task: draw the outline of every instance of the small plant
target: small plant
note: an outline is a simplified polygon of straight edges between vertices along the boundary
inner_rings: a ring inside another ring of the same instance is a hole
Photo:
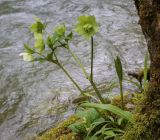
[[[94,47],[94,43],[93,36],[99,31],[99,27],[94,16],[79,16],[75,31],[86,38],[87,40],[90,39],[91,39],[91,70],[90,75],[89,77],[85,69],[78,58],[74,53],[70,51],[70,52],[77,63],[78,63],[86,77],[88,79],[96,93],[98,97],[102,103],[105,103],[105,101],[102,97],[94,82],[93,77],[93,61]]]
[[[83,65],[77,55],[71,50],[70,46],[70,42],[73,37],[73,33],[66,31],[66,27],[65,24],[61,24],[55,27],[53,33],[46,32],[46,24],[42,23],[41,19],[36,18],[34,23],[30,26],[30,30],[33,35],[34,39],[34,46],[32,47],[28,44],[24,44],[25,52],[21,53],[20,56],[23,56],[24,61],[37,62],[43,62],[47,61],[58,66],[68,77],[73,83],[82,95],[94,98],[93,95],[90,95],[84,91],[82,89],[67,70],[66,70],[57,54],[57,51],[59,48],[68,50],[68,51],[79,66],[87,79],[88,79],[96,94],[101,103],[85,103],[81,104],[81,109],[76,114],[80,119],[73,124],[68,127],[75,133],[82,136],[86,140],[101,140],[103,139],[108,140],[117,138],[121,136],[125,131],[127,125],[133,122],[132,115],[129,111],[124,111],[123,91],[122,87],[123,77],[123,71],[121,61],[119,57],[114,60],[115,64],[116,71],[119,79],[120,90],[121,100],[121,108],[115,106],[110,104],[105,104],[106,102],[101,95],[94,82],[93,75],[93,65],[94,43],[93,36],[98,32],[99,28],[98,24],[94,16],[79,16],[75,31],[86,38],[84,39],[91,40],[91,68],[90,75],[87,73]]]
[[[91,62],[91,73],[89,77],[84,67],[77,56],[76,55],[71,49],[69,45],[69,43],[73,37],[73,32],[68,32],[70,33],[66,34],[66,28],[65,24],[61,24],[55,28],[53,33],[47,33],[45,29],[46,29],[46,25],[42,23],[40,19],[36,18],[36,22],[35,23],[31,25],[30,30],[33,34],[34,36],[34,47],[30,47],[28,44],[24,44],[25,52],[20,54],[20,56],[23,56],[24,61],[32,61],[30,62],[38,61],[40,62],[47,61],[59,66],[62,70],[68,77],[70,79],[80,92],[81,94],[86,96],[84,92],[77,82],[74,80],[70,74],[64,67],[57,56],[57,51],[55,51],[59,48],[67,49],[82,70],[85,76],[89,81],[94,89],[97,96],[102,103],[105,103],[105,101],[102,97],[93,80],[93,35],[98,32],[98,25],[94,16],[80,16],[78,19],[78,23],[76,26],[76,31],[87,39],[91,38],[92,45]]]
[[[146,92],[148,87],[148,81],[147,77],[148,73],[148,64],[147,66],[148,62],[148,54],[146,54],[144,60],[144,75],[143,86],[144,92]]]
[[[121,103],[121,108],[124,109],[124,105],[123,92],[123,82],[122,84],[123,80],[123,71],[121,61],[119,57],[117,56],[118,57],[114,60],[115,64],[116,71],[118,76],[120,89]]]
[[[90,139],[97,140],[103,140],[101,139],[109,140],[117,138],[123,135],[127,126],[129,123],[133,123],[133,117],[131,113],[126,111],[122,110],[119,108],[110,104],[102,104],[88,103],[85,103],[81,104],[81,106],[86,108],[81,108],[76,114],[80,119],[75,123],[70,125],[69,128],[76,134],[80,135],[85,140],[92,140]]]
[[[93,36],[99,31],[99,27],[94,16],[80,16],[78,19],[78,24],[76,26],[76,32],[77,32],[81,35],[85,37],[87,39],[91,39],[91,69],[90,80],[93,81],[93,55],[94,51]]]

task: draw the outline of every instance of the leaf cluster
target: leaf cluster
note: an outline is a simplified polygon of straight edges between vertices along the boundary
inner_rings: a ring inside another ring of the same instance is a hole
[[[114,140],[118,138],[123,135],[127,127],[130,123],[133,123],[132,114],[129,112],[122,110],[119,108],[113,105],[109,104],[84,103],[80,105],[83,107],[81,109],[77,111],[76,115],[81,119],[76,122],[75,123],[70,125],[69,128],[76,134],[80,135],[85,140]]]
[[[53,32],[49,34],[49,33],[46,32],[46,24],[41,21],[40,19],[36,18],[34,23],[30,26],[30,31],[32,32],[34,40],[34,46],[31,47],[29,44],[24,44],[24,46],[25,52],[20,54],[22,56],[23,56],[24,61],[37,61],[41,62],[46,61],[50,61],[56,64],[57,64],[57,60],[58,61],[55,55],[56,53],[56,49],[60,47],[65,48],[67,48],[68,44],[68,43],[72,38],[72,32],[71,32],[68,34],[66,34],[66,26],[63,24],[61,24],[56,27],[55,28]]]

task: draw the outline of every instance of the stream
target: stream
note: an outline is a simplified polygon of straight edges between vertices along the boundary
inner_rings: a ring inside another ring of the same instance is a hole
[[[98,84],[106,82],[117,81],[117,77],[115,73],[114,63],[114,59],[117,55],[121,56],[124,72],[131,71],[143,67],[144,55],[146,51],[146,43],[140,27],[138,24],[138,18],[133,1],[123,0],[43,0],[0,0],[0,140],[30,140],[38,134],[48,129],[74,112],[73,105],[71,105],[71,101],[80,93],[58,67],[49,63],[34,63],[24,62],[19,55],[23,50],[23,44],[30,42],[31,38],[28,27],[34,22],[33,17],[37,16],[38,17],[48,24],[47,30],[52,31],[54,27],[60,23],[65,23],[68,30],[74,29],[78,16],[83,15],[94,15],[100,25],[100,31],[94,38],[95,42],[94,59],[94,78],[96,83]],[[67,51],[59,51],[58,56],[61,60],[66,68],[83,89],[89,86],[89,82],[85,78],[82,72]],[[90,42],[85,40],[74,33],[75,37],[71,43],[71,47],[81,60],[89,74],[90,71]],[[124,83],[124,88],[126,89],[130,87],[128,83]]]

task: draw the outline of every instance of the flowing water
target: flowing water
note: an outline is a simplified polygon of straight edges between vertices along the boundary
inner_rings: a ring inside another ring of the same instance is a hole
[[[39,64],[37,63],[33,64],[25,62],[19,57],[19,53],[23,52],[23,43],[29,42],[31,39],[28,32],[28,28],[31,23],[33,23],[33,17],[38,16],[44,21],[48,23],[48,31],[52,31],[53,27],[61,23],[66,23],[67,29],[72,29],[76,22],[78,16],[84,14],[95,15],[100,25],[100,32],[95,37],[95,47],[94,76],[96,83],[110,82],[112,80],[116,79],[113,60],[118,54],[121,58],[124,67],[124,71],[130,71],[143,66],[144,53],[146,52],[146,44],[139,25],[138,24],[138,16],[137,16],[133,1],[123,0],[43,0],[0,0],[0,140],[28,140],[39,133],[49,128],[73,112],[72,108],[70,103],[73,97],[79,93],[68,79],[57,66],[47,63]],[[75,33],[76,37],[71,44],[72,48],[79,57],[89,73],[90,46],[90,42],[85,41]],[[64,65],[72,74],[77,82],[84,88],[88,86],[89,84],[71,57],[67,52],[59,52],[59,58],[63,61]],[[127,89],[127,84],[124,85]]]

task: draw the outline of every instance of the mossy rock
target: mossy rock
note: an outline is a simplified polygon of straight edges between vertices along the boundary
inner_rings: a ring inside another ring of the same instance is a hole
[[[36,139],[35,137],[35,140],[80,140],[80,137],[76,136],[73,132],[72,134],[72,131],[67,127],[77,121],[79,118],[73,115],[71,116],[67,119],[65,120],[61,123],[59,123],[57,127],[51,129],[40,136],[39,135]]]

